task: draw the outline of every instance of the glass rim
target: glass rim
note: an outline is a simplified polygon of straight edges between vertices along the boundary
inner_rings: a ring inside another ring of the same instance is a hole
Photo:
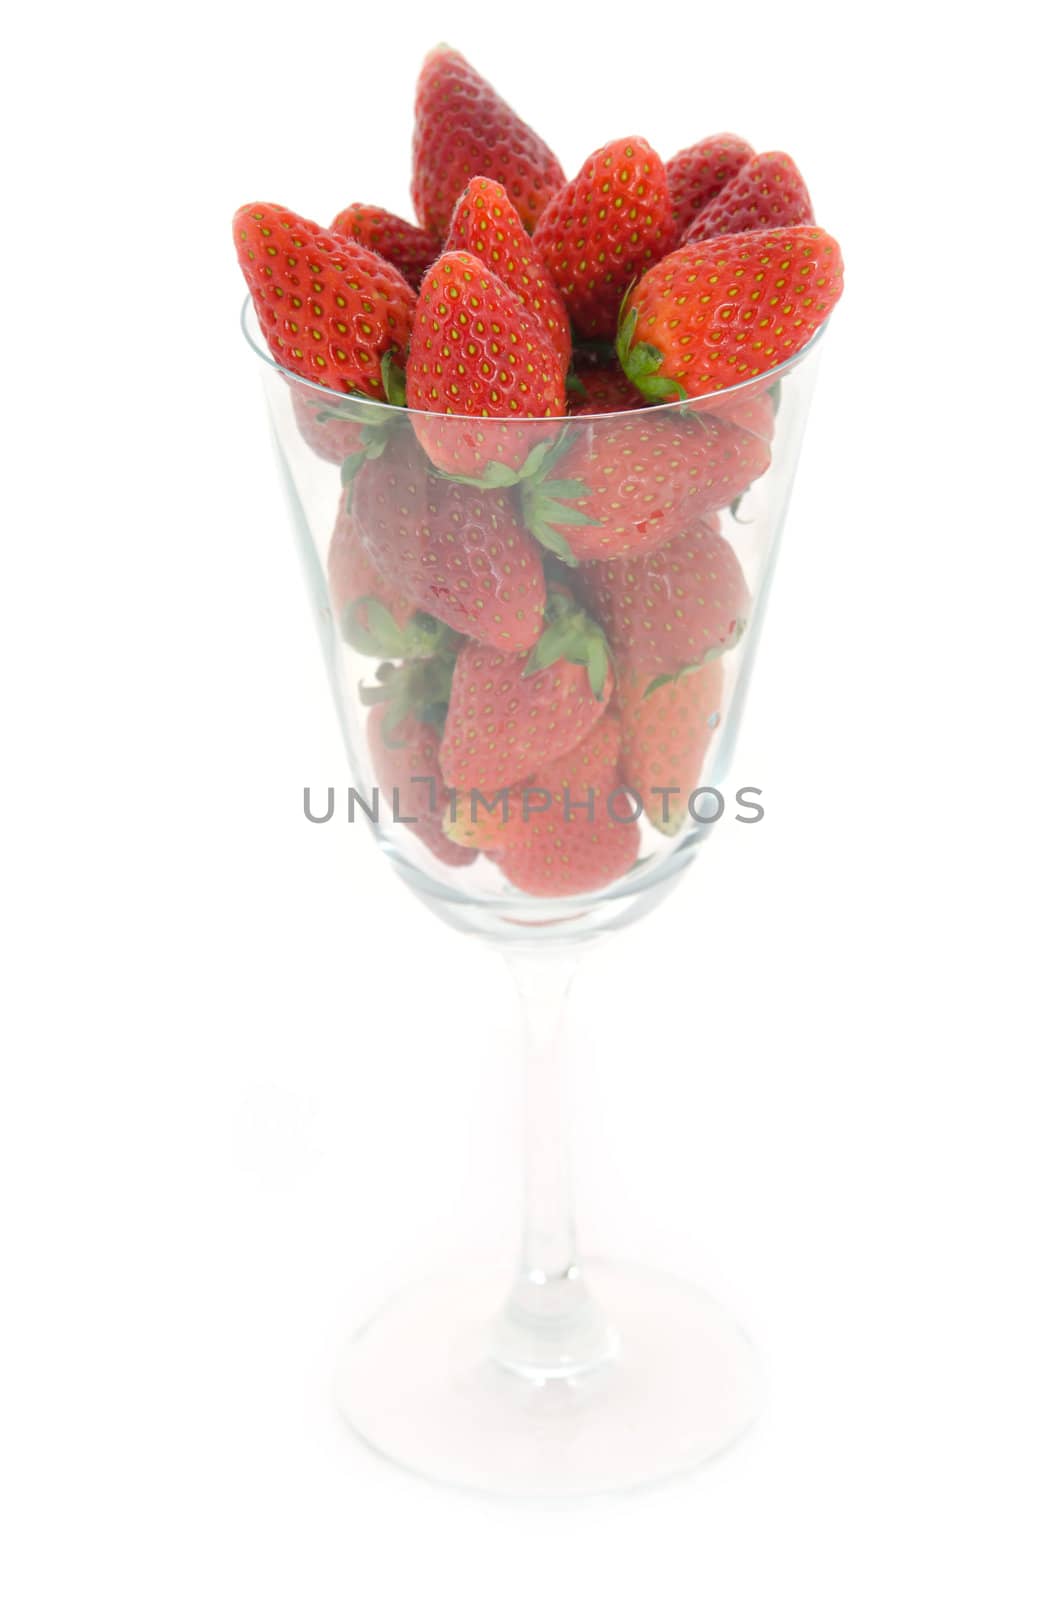
[[[772,385],[817,350],[831,319],[827,317],[805,346],[784,362],[728,387],[705,394],[621,412],[587,412],[559,417],[488,417],[474,414],[426,412],[412,407],[393,407],[388,402],[329,388],[293,372],[276,361],[264,342],[253,306],[252,296],[248,292],[241,307],[240,324],[245,340],[260,360],[286,379],[322,396],[333,406],[338,399],[356,408],[362,406],[386,411],[403,410],[410,416],[447,417],[454,423],[472,421],[478,424],[518,425],[522,427],[537,424],[553,428],[557,421],[584,422],[607,417],[639,415],[642,408],[654,412],[679,411],[693,404],[709,410],[711,405],[735,397],[768,379]]]

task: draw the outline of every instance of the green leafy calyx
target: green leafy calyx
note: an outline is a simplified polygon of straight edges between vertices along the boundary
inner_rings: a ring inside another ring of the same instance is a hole
[[[568,502],[587,499],[590,493],[581,480],[551,476],[573,442],[574,436],[568,431],[557,440],[540,460],[535,473],[526,476],[520,486],[520,501],[525,526],[542,547],[566,565],[577,566],[578,562],[567,540],[559,529],[565,526],[599,526],[598,520]]]
[[[585,666],[594,698],[602,701],[606,692],[610,654],[605,635],[593,618],[579,606],[564,587],[550,589],[545,611],[546,626],[524,667],[523,676],[528,677],[563,660]]]
[[[386,705],[382,728],[384,740],[393,747],[399,747],[401,742],[394,739],[395,731],[408,716],[439,728],[444,722],[451,690],[455,653],[447,649],[426,659],[409,661],[400,666],[384,661],[377,670],[375,683],[361,685],[359,692],[362,704],[369,706]]]
[[[446,624],[423,612],[417,612],[403,627],[398,625],[389,609],[375,596],[363,596],[347,605],[341,620],[341,629],[344,640],[361,654],[383,658],[410,660],[426,659],[444,650],[454,650],[457,636]]]
[[[646,699],[663,686],[676,683],[700,671],[710,662],[724,655],[739,643],[747,626],[745,619],[739,619],[734,625],[728,638],[722,643],[707,650],[701,658],[673,673],[657,675],[646,687],[642,698]]]
[[[558,442],[547,438],[532,449],[518,470],[496,461],[489,462],[478,477],[452,474],[439,474],[449,480],[486,490],[496,490],[516,487],[526,480],[536,477],[543,469],[543,463],[552,459]]]
[[[616,352],[627,378],[649,402],[654,404],[687,399],[687,391],[676,381],[661,374],[660,370],[664,357],[657,347],[645,341],[633,342],[638,318],[638,308],[634,306],[626,310],[624,300],[616,344]]]

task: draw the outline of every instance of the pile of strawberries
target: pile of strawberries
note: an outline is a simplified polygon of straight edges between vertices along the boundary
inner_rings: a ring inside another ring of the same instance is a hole
[[[568,182],[554,154],[457,52],[441,46],[426,59],[417,88],[412,191],[419,227],[374,206],[350,204],[326,228],[273,204],[244,205],[234,217],[234,241],[264,337],[276,362],[306,384],[291,385],[297,427],[314,452],[339,468],[337,517],[327,563],[332,598],[349,644],[382,663],[362,693],[378,780],[414,815],[417,834],[442,861],[459,866],[484,850],[517,888],[538,896],[590,892],[628,871],[637,858],[639,813],[666,834],[681,826],[721,709],[722,657],[742,636],[751,596],[719,518],[769,466],[775,407],[774,369],[802,350],[831,312],[843,288],[838,244],[815,223],[805,182],[787,154],[758,154],[734,134],[713,135],[664,162],[641,137],[602,145]]]

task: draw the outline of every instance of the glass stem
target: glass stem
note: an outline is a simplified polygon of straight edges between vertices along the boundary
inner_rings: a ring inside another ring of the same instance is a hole
[[[521,1258],[514,1285],[496,1328],[494,1354],[507,1367],[536,1380],[570,1376],[597,1366],[614,1354],[615,1339],[585,1282],[577,1256],[567,1135],[563,1033],[568,995],[578,960],[576,949],[552,947],[540,950],[510,949],[505,953],[519,994],[523,1022],[525,1118],[524,1163],[525,1206]]]

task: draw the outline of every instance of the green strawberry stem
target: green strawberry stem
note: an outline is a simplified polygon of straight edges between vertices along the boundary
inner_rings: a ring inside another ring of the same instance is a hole
[[[393,749],[402,744],[391,736],[408,715],[439,728],[444,722],[450,696],[456,649],[446,648],[430,658],[410,661],[399,666],[385,661],[376,671],[376,684],[362,684],[358,692],[363,705],[387,705],[382,727],[384,739]]]
[[[344,640],[363,655],[410,660],[431,657],[446,649],[454,649],[457,636],[446,624],[424,612],[417,612],[403,628],[397,624],[388,608],[374,596],[364,596],[352,602],[345,608],[341,621],[341,630]]]
[[[377,429],[367,445],[343,458],[340,469],[340,482],[346,489],[344,508],[347,515],[351,515],[353,499],[353,483],[357,474],[366,461],[378,458],[385,451],[389,430]]]
[[[745,619],[740,619],[735,623],[728,639],[721,644],[708,649],[701,658],[673,673],[659,675],[650,682],[644,691],[642,698],[646,699],[660,688],[668,684],[675,683],[701,670],[710,662],[724,655],[739,643],[746,629],[747,623]]]
[[[488,490],[517,487],[525,480],[536,477],[544,468],[544,464],[556,458],[557,452],[568,447],[562,433],[558,440],[544,440],[531,450],[520,468],[514,469],[502,463],[492,461],[487,464],[481,476],[476,477],[453,474],[438,474],[453,481]]]
[[[351,391],[352,398],[369,402],[369,407],[343,406],[340,399],[330,405],[323,405],[316,413],[316,420],[322,424],[332,420],[358,424],[366,443],[343,459],[341,467],[341,482],[347,489],[363,463],[381,455],[396,426],[396,418],[391,412],[406,405],[405,373],[397,363],[397,350],[391,349],[382,356],[381,369],[386,405],[356,389]],[[351,497],[348,493],[345,501],[347,513],[351,510]]]
[[[576,602],[565,587],[560,586],[550,589],[545,611],[546,625],[524,667],[523,676],[528,677],[562,660],[585,666],[594,698],[602,700],[606,686],[610,652],[603,630]]]
[[[566,430],[539,460],[533,473],[524,473],[520,486],[520,501],[525,526],[542,547],[568,566],[577,566],[578,562],[560,528],[564,526],[597,526],[599,521],[564,501],[587,498],[588,490],[582,481],[549,476],[574,442],[570,430]]]
[[[514,469],[498,462],[490,462],[480,477],[448,475],[451,480],[486,490],[518,488],[526,528],[544,548],[569,567],[579,563],[556,525],[596,525],[596,521],[572,507],[561,503],[554,497],[559,494],[574,498],[586,495],[584,484],[569,480],[549,480],[548,475],[574,442],[569,429],[564,429],[556,439],[543,441],[531,450],[520,468]]]
[[[403,368],[397,365],[397,352],[393,348],[384,353],[381,362],[381,374],[387,403],[396,407],[406,407],[406,376]]]
[[[620,317],[619,331],[616,340],[616,350],[625,375],[650,403],[660,403],[676,399],[687,400],[687,391],[674,380],[658,375],[663,361],[662,352],[646,341],[632,343],[638,316],[637,308],[633,307],[627,313],[624,299]]]

